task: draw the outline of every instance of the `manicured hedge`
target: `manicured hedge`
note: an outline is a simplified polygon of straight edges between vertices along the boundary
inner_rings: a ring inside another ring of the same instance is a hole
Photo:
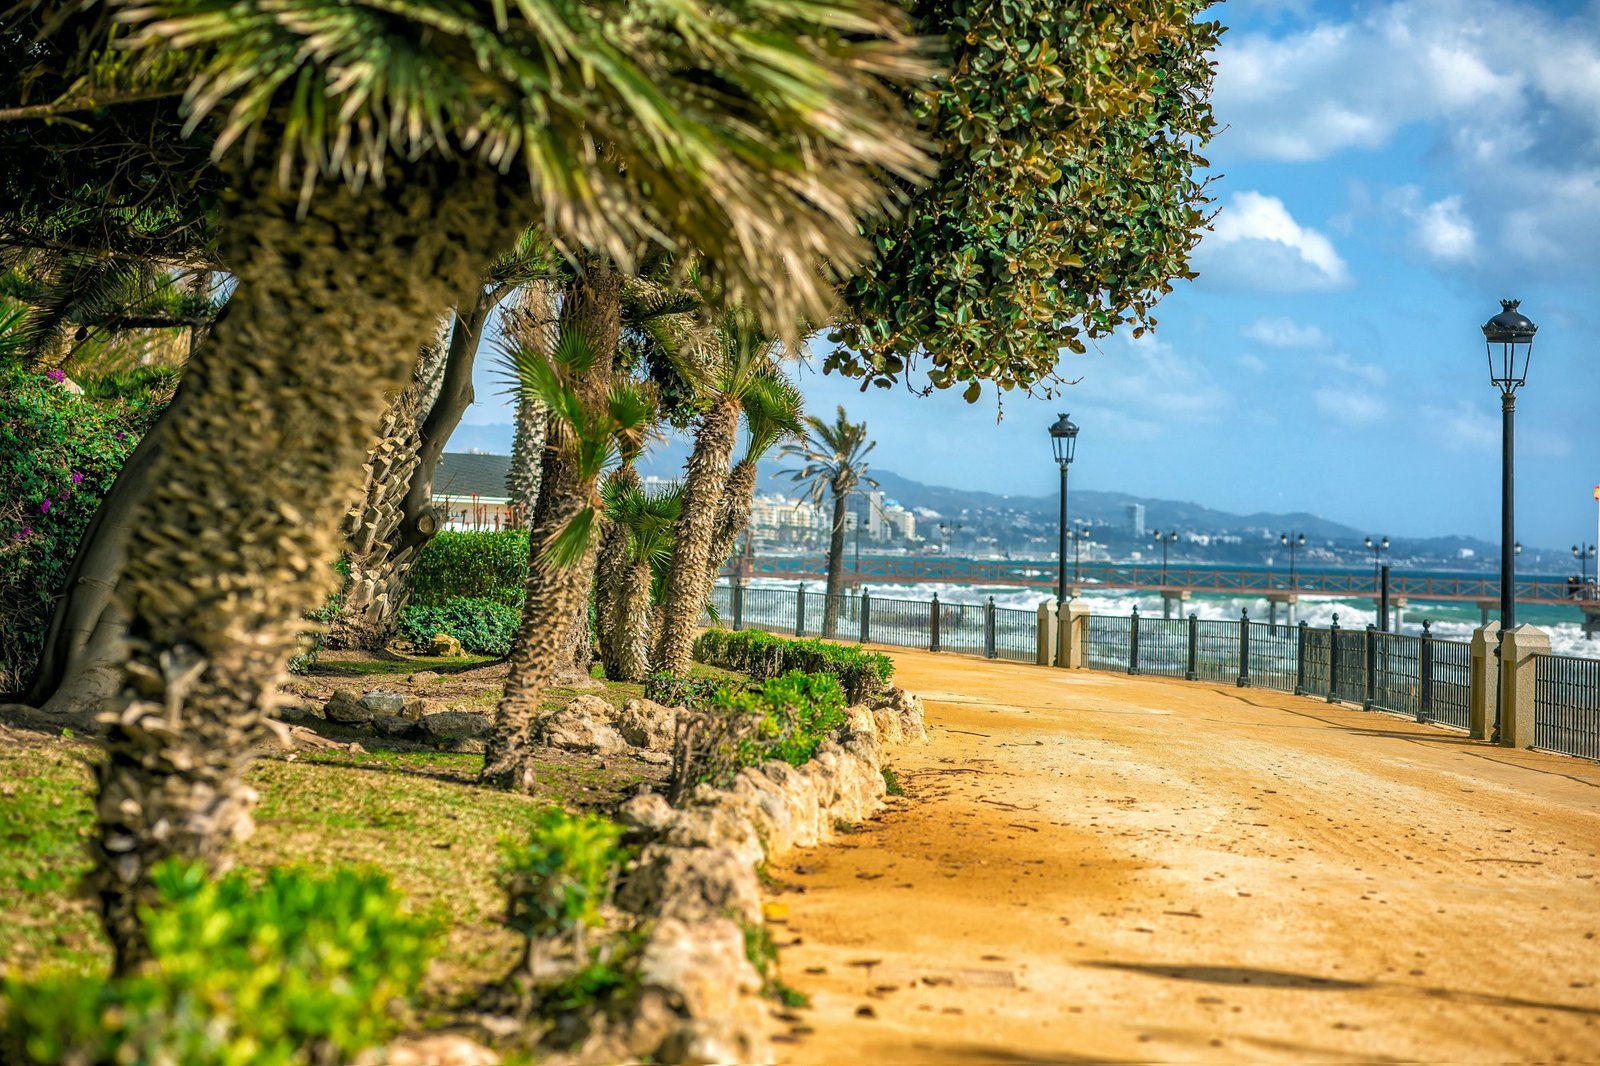
[[[679,731],[674,743],[673,783],[669,798],[677,804],[702,782],[727,788],[741,769],[777,759],[798,767],[810,760],[824,740],[847,720],[845,693],[836,677],[828,673],[807,674],[796,670],[745,688],[728,680],[680,713]]]
[[[400,634],[412,642],[426,645],[437,633],[445,633],[459,640],[464,651],[482,655],[505,656],[509,653],[521,616],[520,607],[508,606],[490,599],[457,597],[435,606],[409,606],[402,612],[399,625]]]
[[[850,703],[857,704],[888,692],[894,663],[884,654],[866,651],[858,646],[839,645],[814,639],[790,639],[756,631],[735,631],[712,629],[702,634],[694,645],[694,657],[703,663],[742,672],[758,680],[779,676],[795,669],[810,674],[829,674],[837,679]]]
[[[440,532],[422,549],[408,581],[412,605],[436,606],[458,598],[490,600],[506,606],[518,606],[523,602],[528,563],[529,537],[526,529],[494,532]]]

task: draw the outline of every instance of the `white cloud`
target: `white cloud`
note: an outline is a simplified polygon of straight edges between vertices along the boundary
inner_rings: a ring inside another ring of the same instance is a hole
[[[1463,201],[1461,195],[1452,195],[1430,203],[1425,202],[1421,189],[1414,185],[1404,185],[1391,190],[1384,196],[1383,205],[1386,214],[1409,223],[1411,245],[1433,260],[1442,264],[1469,263],[1477,257],[1477,235],[1475,227],[1463,212]]]
[[[1569,275],[1600,242],[1600,18],[1593,2],[1558,12],[1515,0],[1393,0],[1323,9],[1339,12],[1297,30],[1228,34],[1219,51],[1214,106],[1225,129],[1213,154],[1306,163],[1350,150],[1373,150],[1404,142],[1454,193],[1431,203],[1415,200],[1405,231],[1411,246],[1444,268],[1472,265],[1485,281],[1527,277],[1530,270]]]
[[[1139,437],[1151,437],[1162,424],[1181,423],[1207,423],[1217,421],[1228,408],[1230,394],[1216,383],[1206,362],[1148,334],[1139,339],[1117,336],[1106,342],[1102,350],[1081,358],[1074,371],[1082,377],[1074,392],[1097,411],[1096,418],[1113,415],[1121,432],[1134,431]]]
[[[1367,392],[1325,385],[1314,393],[1314,403],[1319,412],[1335,421],[1354,426],[1366,425],[1379,421],[1388,415],[1388,407],[1381,398]]]
[[[1475,404],[1467,401],[1457,401],[1452,407],[1425,405],[1418,412],[1418,423],[1430,444],[1450,451],[1469,452],[1481,451],[1498,445],[1501,429],[1500,422],[1491,412],[1491,406],[1486,403]]]
[[[1314,325],[1301,325],[1287,317],[1260,318],[1245,329],[1243,336],[1269,347],[1282,349],[1303,348],[1321,348],[1331,344],[1331,338],[1321,329]]]
[[[1206,235],[1194,259],[1198,270],[1235,286],[1268,291],[1301,291],[1340,288],[1349,282],[1348,268],[1326,235],[1298,223],[1280,199],[1249,190],[1233,194],[1219,211],[1211,232]]]
[[[1344,377],[1358,379],[1372,386],[1383,386],[1387,381],[1387,373],[1384,368],[1376,364],[1360,363],[1346,353],[1338,352],[1319,357],[1318,362]]]
[[[1257,374],[1264,373],[1268,368],[1267,363],[1257,355],[1247,353],[1238,357],[1236,361],[1240,366],[1249,371]]]

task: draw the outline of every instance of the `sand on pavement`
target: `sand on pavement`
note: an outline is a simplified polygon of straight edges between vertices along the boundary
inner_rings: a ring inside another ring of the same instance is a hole
[[[780,1063],[1172,1061],[1600,1061],[1600,765],[1549,754],[1493,748],[1401,718],[1256,689],[1035,667],[884,648],[897,660],[897,683],[924,696],[933,742],[891,756],[908,794],[858,833],[770,864],[783,923],[775,927],[784,981],[810,996],[811,1007],[773,1018]]]

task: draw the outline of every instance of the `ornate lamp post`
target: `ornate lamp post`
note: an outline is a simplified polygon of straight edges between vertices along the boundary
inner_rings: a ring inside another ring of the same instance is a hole
[[[1390,547],[1389,537],[1385,536],[1376,541],[1370,536],[1364,539],[1366,547],[1374,552],[1374,570],[1376,583],[1381,567],[1381,553]]]
[[[1580,598],[1587,598],[1587,592],[1589,584],[1588,571],[1588,560],[1596,557],[1597,549],[1595,544],[1588,545],[1572,545],[1572,555],[1579,560],[1581,568],[1580,585]],[[1597,568],[1597,574],[1600,574],[1600,568]]]
[[[1162,545],[1162,559],[1161,586],[1166,587],[1168,578],[1168,552],[1171,545],[1177,542],[1180,536],[1177,530],[1163,532],[1159,531],[1154,533],[1154,539]]]
[[[1304,533],[1280,533],[1280,544],[1288,547],[1290,552],[1289,585],[1291,590],[1297,589],[1297,583],[1295,557],[1297,547],[1306,545],[1306,539]]]
[[[1519,300],[1501,300],[1502,311],[1482,326],[1491,383],[1498,389],[1502,402],[1502,510],[1499,647],[1502,652],[1507,632],[1515,626],[1514,443],[1515,391],[1525,384],[1537,326],[1518,311]],[[1501,711],[1506,695],[1503,685],[1497,707],[1493,742],[1499,743],[1501,727]]]
[[[1067,586],[1065,560],[1068,531],[1068,472],[1075,453],[1075,448],[1079,427],[1071,421],[1066,413],[1062,413],[1056,422],[1049,427],[1054,456],[1058,464],[1060,475],[1060,495],[1058,573],[1058,603],[1065,603],[1067,599]]]

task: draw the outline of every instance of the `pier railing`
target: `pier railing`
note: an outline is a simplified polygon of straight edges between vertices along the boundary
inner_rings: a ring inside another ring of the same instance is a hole
[[[1056,641],[1053,605],[1027,610],[998,607],[992,598],[979,605],[881,597],[862,592],[833,597],[805,590],[718,583],[704,621],[731,628],[977,655],[989,658],[1259,687],[1397,714],[1459,730],[1486,730],[1493,715],[1496,661],[1467,642],[1434,638],[1427,621],[1417,635],[1338,626],[1280,625],[1248,619],[1161,618],[1077,613],[1065,640]],[[1534,747],[1600,760],[1600,660],[1535,653],[1529,659],[1533,675],[1531,707]],[[1478,722],[1473,723],[1474,672],[1477,676]]]

